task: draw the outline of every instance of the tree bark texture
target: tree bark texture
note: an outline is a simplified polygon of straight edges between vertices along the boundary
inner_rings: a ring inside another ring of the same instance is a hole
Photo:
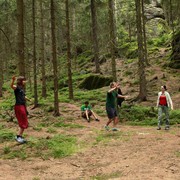
[[[66,8],[66,28],[67,32],[66,34],[67,50],[67,63],[68,75],[68,79],[69,95],[69,99],[73,99],[74,98],[73,95],[73,90],[72,79],[72,75],[71,66],[72,68],[71,61],[71,48],[70,33],[70,29],[69,14],[69,0],[66,0],[65,4]]]
[[[138,58],[139,60],[138,64],[139,68],[138,69],[139,73],[140,85],[140,91],[138,97],[139,100],[141,101],[145,101],[147,98],[146,80],[145,73],[144,56],[143,53],[143,39],[142,22],[142,17],[141,8],[142,10],[141,5],[142,5],[141,0],[135,0],[136,10],[136,17],[137,33],[138,49]]]
[[[44,20],[43,4],[42,0],[40,0],[40,23],[41,39],[41,54],[40,52],[41,60],[41,67],[42,83],[42,97],[46,98],[47,94],[46,85],[46,79],[45,75],[46,77],[45,68],[45,53],[44,38],[44,23],[43,18]]]
[[[35,20],[36,22],[35,15],[35,0],[32,0],[32,13],[33,29],[33,69],[34,73],[33,71],[34,83],[34,107],[37,107],[38,105],[38,100],[37,85],[37,64],[36,60],[37,62],[36,57],[36,25],[34,24],[36,24]]]
[[[59,111],[59,107],[58,90],[58,84],[57,67],[57,60],[56,43],[56,36],[55,31],[56,33],[55,26],[55,13],[54,0],[51,0],[51,9],[50,7],[51,15],[51,28],[52,44],[52,61],[53,65],[54,81],[54,116],[58,116],[60,115]]]
[[[0,54],[0,97],[4,96],[3,95],[2,86],[3,88],[3,53],[2,52],[4,51],[1,51]],[[3,44],[2,39],[2,33],[0,30],[0,49],[2,50],[3,49],[2,44]]]
[[[115,61],[116,55],[115,56],[116,46],[116,42],[115,27],[114,11],[114,3],[113,1],[115,0],[108,0],[109,17],[109,21],[110,33],[110,41],[111,57],[112,73],[113,80],[116,81],[117,81],[116,68],[116,59]]]
[[[100,73],[99,55],[99,48],[97,34],[98,29],[97,24],[97,17],[96,4],[95,0],[91,0],[91,10],[92,26],[92,36],[93,40],[92,38],[93,43],[94,55],[95,67],[95,71],[96,73]]]
[[[16,0],[17,6],[17,14],[18,30],[18,44],[17,48],[18,48],[17,52],[18,56],[18,62],[19,74],[23,76],[25,76],[25,60],[24,45],[25,47],[24,42],[24,4],[23,0]]]

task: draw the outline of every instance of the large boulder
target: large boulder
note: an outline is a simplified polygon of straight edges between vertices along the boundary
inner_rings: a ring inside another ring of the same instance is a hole
[[[172,43],[172,49],[171,58],[170,67],[177,68],[177,69],[180,68],[180,31],[176,33],[173,38]]]
[[[95,89],[102,88],[100,87],[108,86],[110,83],[111,82],[113,81],[113,78],[108,76],[98,75],[94,75],[92,74],[90,75],[83,80],[79,85],[79,88],[84,89],[90,90]]]

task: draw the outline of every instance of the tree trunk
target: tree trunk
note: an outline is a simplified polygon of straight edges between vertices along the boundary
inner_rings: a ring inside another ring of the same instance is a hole
[[[46,98],[47,94],[46,87],[45,68],[45,54],[44,39],[44,24],[43,20],[44,18],[43,8],[43,4],[42,0],[40,0],[40,23],[41,39],[41,56],[40,54],[41,58],[41,67],[42,83],[42,97]]]
[[[35,0],[32,0],[32,19],[33,23],[32,21],[33,27],[33,69],[34,73],[33,71],[34,83],[34,108],[38,106],[38,100],[37,85],[37,64],[36,60],[37,62],[36,57],[36,33],[35,18]]]
[[[141,8],[142,10],[141,5],[142,5],[141,0],[135,0],[136,10],[136,17],[137,33],[138,49],[138,57],[139,61],[138,64],[139,68],[138,71],[139,69],[140,86],[140,91],[138,97],[138,98],[140,101],[144,101],[147,100],[147,94],[146,85],[145,68],[144,62],[143,47],[143,40],[142,23],[142,17]]]
[[[172,0],[169,0],[170,14],[170,22],[173,33],[174,36],[174,27],[173,14],[173,9]]]
[[[66,8],[66,24],[67,32],[66,36],[67,46],[67,62],[68,74],[68,78],[69,94],[69,99],[73,99],[74,98],[73,95],[72,77],[71,66],[71,49],[70,36],[70,32],[69,17],[69,0],[66,0],[65,4]]]
[[[95,67],[95,71],[96,73],[100,73],[99,57],[99,48],[98,44],[97,31],[97,21],[96,8],[96,4],[95,0],[91,0],[91,13],[92,23],[92,27],[93,43],[94,55]]]
[[[146,35],[146,29],[145,22],[144,7],[144,0],[141,0],[142,15],[142,23],[143,37],[143,47],[144,53],[143,51],[144,57],[144,58],[146,65],[149,65],[148,59],[147,46],[146,38],[147,40]]]
[[[52,59],[53,65],[54,81],[54,116],[58,116],[60,115],[59,111],[59,107],[58,90],[58,84],[57,67],[57,60],[56,43],[56,38],[55,31],[56,33],[55,26],[55,13],[54,0],[51,0],[51,9],[50,7],[51,15],[51,28],[52,44]]]
[[[19,74],[23,76],[25,76],[25,63],[24,48],[25,44],[24,46],[24,12],[23,14],[24,10],[24,5],[23,0],[16,0],[17,6],[17,13],[18,29],[18,46],[17,44],[18,49],[17,52],[19,60],[18,61]]]
[[[4,96],[3,95],[3,89],[2,91],[3,83],[3,55],[2,51],[3,53],[2,48],[3,50],[2,44],[3,46],[2,37],[2,33],[0,30],[0,50],[1,48],[0,57],[0,97]]]
[[[117,81],[116,68],[116,63],[115,59],[116,57],[115,53],[116,49],[116,43],[115,28],[114,13],[114,4],[113,0],[108,0],[109,14],[109,19],[110,35],[110,40],[111,56],[112,72],[113,80],[116,81]]]

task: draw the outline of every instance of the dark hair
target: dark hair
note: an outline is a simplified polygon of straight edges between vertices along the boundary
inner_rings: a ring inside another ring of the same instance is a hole
[[[87,102],[86,100],[84,104],[89,104],[88,100]]]
[[[163,87],[166,91],[167,89],[166,85],[163,85]]]
[[[26,80],[24,76],[19,76],[17,79],[17,85],[19,86],[23,86],[23,81],[25,81]]]

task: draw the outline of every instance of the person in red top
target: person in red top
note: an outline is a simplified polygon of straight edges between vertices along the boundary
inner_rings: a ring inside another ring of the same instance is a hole
[[[166,123],[165,130],[168,130],[169,128],[169,106],[173,111],[173,104],[170,96],[168,92],[167,93],[167,88],[164,84],[164,86],[161,86],[161,92],[158,93],[157,105],[158,109],[158,126],[157,130],[161,130],[161,124],[163,112],[165,113],[166,119]]]

